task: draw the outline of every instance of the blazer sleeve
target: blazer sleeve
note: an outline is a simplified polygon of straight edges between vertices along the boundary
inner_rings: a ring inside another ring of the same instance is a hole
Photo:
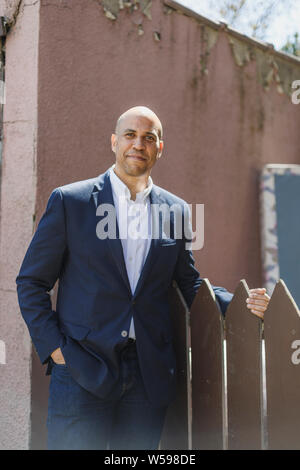
[[[59,328],[57,314],[53,309],[49,292],[53,287],[61,271],[66,250],[66,233],[63,200],[61,192],[58,187],[52,193],[49,199],[46,210],[40,221],[32,240],[28,248],[16,280],[18,297],[21,313],[27,325],[32,340],[40,359],[43,364],[47,362],[51,353],[62,344],[64,337]]]
[[[188,307],[190,309],[197,292],[203,280],[195,266],[195,261],[191,250],[186,248],[191,241],[191,238],[184,235],[182,240],[182,244],[177,262],[175,268],[173,278],[177,283],[184,297]],[[223,287],[216,286],[212,285],[216,298],[222,313],[224,315],[229,304],[232,299],[233,295]],[[189,209],[185,207],[185,216],[189,217],[188,224],[188,234],[191,233],[191,221]]]

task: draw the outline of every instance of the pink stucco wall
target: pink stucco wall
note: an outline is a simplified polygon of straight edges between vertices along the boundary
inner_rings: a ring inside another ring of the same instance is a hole
[[[15,279],[23,257],[25,248],[32,236],[34,227],[33,220],[36,196],[36,166],[37,96],[39,15],[39,4],[33,0],[27,0],[23,2],[18,20],[6,41],[6,103],[4,107],[3,125],[4,133],[1,174],[0,243],[0,338],[5,344],[6,356],[5,364],[0,363],[0,450],[28,449],[30,441],[32,348],[28,331],[20,314],[16,293]],[[16,3],[11,0],[1,4],[1,13],[10,16]]]
[[[131,13],[125,9],[115,22],[107,18],[99,1],[63,0],[41,1],[39,38],[36,192],[36,222],[40,219],[52,188],[71,182],[95,176],[105,171],[114,162],[109,140],[117,117],[128,108],[138,104],[149,105],[163,121],[165,147],[164,154],[152,172],[154,182],[185,199],[189,203],[205,203],[205,240],[203,249],[194,253],[197,267],[203,277],[208,277],[212,283],[233,290],[241,278],[245,278],[251,288],[262,284],[260,244],[258,175],[264,163],[300,163],[300,107],[292,104],[290,97],[285,93],[279,93],[276,81],[271,82],[268,91],[264,87],[260,72],[268,68],[272,52],[261,52],[260,61],[251,60],[241,67],[233,53],[230,34],[221,29],[208,40],[203,25],[194,19],[175,12],[166,12],[162,0],[152,1],[151,20],[138,11]],[[43,415],[46,406],[48,378],[43,377],[44,371],[33,355],[33,427],[37,445],[43,446]],[[14,260],[23,258],[29,237],[27,233],[26,243],[16,243]],[[300,75],[300,62],[287,60],[287,66]],[[27,215],[28,228],[32,220],[32,212],[28,208]],[[144,34],[138,35],[138,24],[142,24]]]

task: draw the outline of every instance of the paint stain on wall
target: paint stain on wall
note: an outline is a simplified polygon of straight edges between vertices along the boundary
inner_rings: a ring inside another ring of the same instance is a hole
[[[292,94],[293,90],[291,86],[293,81],[299,79],[300,69],[300,61],[298,67],[293,61],[293,63],[278,56],[271,46],[269,51],[265,51],[256,46],[228,35],[235,63],[240,67],[242,67],[249,63],[252,60],[256,60],[257,78],[266,91],[268,91],[271,85],[275,84],[278,93],[282,94],[284,93],[290,96]]]
[[[275,84],[278,93],[290,96],[293,92],[292,83],[300,77],[300,60],[298,66],[296,60],[285,59],[283,53],[281,58],[271,45],[268,49],[262,48],[247,40],[247,36],[244,41],[231,34],[226,24],[220,23],[213,27],[197,18],[192,16],[193,20],[197,21],[202,26],[203,30],[201,40],[201,48],[200,57],[201,73],[202,77],[208,74],[208,61],[211,50],[217,41],[220,30],[225,33],[229,41],[235,62],[239,67],[243,67],[253,60],[256,61],[257,75],[258,82],[262,85],[267,92],[271,85]],[[174,7],[169,9],[169,13],[174,12],[180,14],[184,13],[178,8]]]
[[[107,18],[113,21],[117,20],[118,16],[120,10],[128,9],[131,12],[139,10],[150,20],[152,19],[151,12],[152,0],[127,0],[129,1],[123,0],[102,0],[103,9]]]

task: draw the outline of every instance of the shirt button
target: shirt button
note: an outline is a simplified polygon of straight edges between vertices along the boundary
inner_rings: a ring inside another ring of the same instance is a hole
[[[121,332],[121,336],[124,337],[126,337],[128,333],[126,332],[128,331],[124,330]]]

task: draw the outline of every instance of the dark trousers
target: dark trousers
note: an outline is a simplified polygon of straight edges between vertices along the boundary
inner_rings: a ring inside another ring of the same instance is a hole
[[[130,342],[120,353],[120,379],[117,385],[117,398],[100,399],[81,387],[71,376],[66,365],[53,364],[49,393],[47,426],[48,430],[48,449],[73,450],[112,449],[116,450],[131,449],[153,450],[158,447],[165,416],[166,408],[155,408],[148,401],[140,373],[135,344]]]

